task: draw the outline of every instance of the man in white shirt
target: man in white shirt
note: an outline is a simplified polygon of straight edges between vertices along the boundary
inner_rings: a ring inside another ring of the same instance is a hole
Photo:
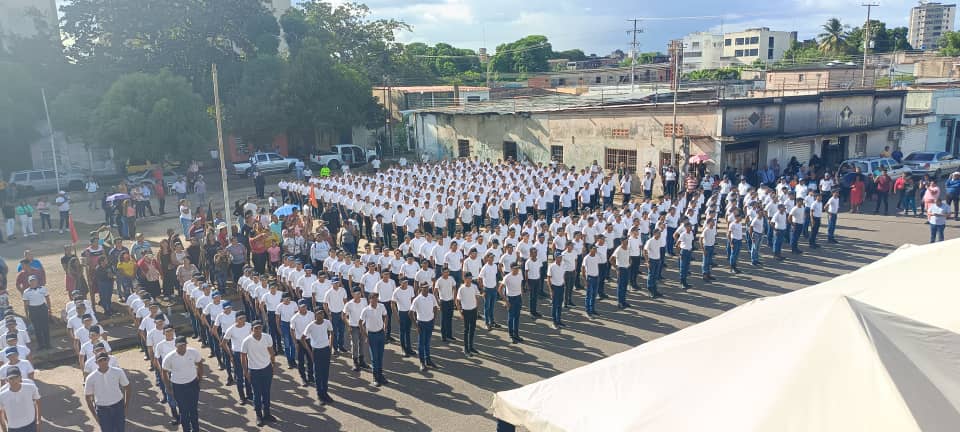
[[[794,208],[789,211],[789,221],[791,225],[790,245],[792,254],[802,254],[802,252],[799,248],[799,241],[803,234],[803,228],[807,211],[804,205],[805,203],[803,198],[797,198],[795,202],[796,204]]]
[[[331,340],[333,332],[333,328],[330,321],[326,320],[324,311],[315,311],[314,321],[307,325],[302,337],[306,343],[307,340],[311,349],[309,352],[313,365],[316,386],[317,396],[322,404],[332,403],[333,399],[329,395],[329,373],[331,358]]]
[[[380,386],[389,383],[383,374],[383,355],[385,344],[384,326],[387,315],[386,307],[379,303],[379,297],[377,293],[371,293],[369,300],[369,305],[364,308],[360,313],[360,328],[366,338],[370,347],[372,372],[374,379],[374,386]]]
[[[554,329],[558,329],[564,325],[561,320],[561,314],[564,303],[564,293],[567,277],[562,254],[558,252],[554,254],[554,262],[548,266],[547,275],[551,288],[551,313]]]
[[[776,259],[781,261],[785,259],[782,255],[782,245],[787,236],[787,231],[789,227],[789,217],[786,212],[786,208],[784,204],[777,204],[777,212],[770,217],[770,223],[775,233],[774,236],[774,243],[773,245],[774,255]]]
[[[703,279],[708,282],[715,280],[711,273],[711,269],[713,265],[713,260],[716,243],[717,230],[716,225],[716,221],[713,217],[709,217],[706,221],[704,227],[701,232],[701,244],[703,251],[703,255],[701,271]]]
[[[597,313],[595,309],[596,301],[600,282],[600,263],[605,259],[598,254],[596,246],[590,248],[589,252],[583,259],[581,264],[587,289],[585,301],[585,307],[587,315],[592,318]]]
[[[411,337],[411,332],[412,322],[409,313],[413,298],[416,296],[416,292],[409,284],[406,280],[401,280],[400,286],[393,291],[391,301],[393,310],[397,315],[400,326],[399,331],[400,346],[405,358],[414,355],[412,348]]]
[[[650,291],[651,297],[655,299],[661,296],[658,291],[656,283],[659,277],[661,260],[661,233],[660,229],[654,229],[651,239],[648,239],[644,245],[643,250],[648,269],[647,282],[647,289]]]
[[[683,290],[689,289],[687,278],[690,272],[690,267],[692,259],[693,244],[696,237],[691,226],[690,222],[684,222],[681,229],[674,233],[675,241],[680,247],[679,271],[680,283]]]
[[[369,352],[367,340],[360,327],[360,319],[362,311],[366,308],[367,302],[364,298],[360,290],[354,290],[352,299],[344,307],[344,312],[346,315],[347,323],[350,327],[351,345],[351,352],[353,359],[354,366],[353,371],[358,373],[361,369],[368,368],[364,360],[364,354]]]
[[[251,328],[246,322],[246,314],[243,312],[236,312],[235,323],[223,329],[222,346],[223,351],[232,356],[234,369],[234,379],[238,393],[238,399],[242,404],[246,404],[253,399],[252,383],[246,379],[247,375],[245,369],[241,367],[241,345],[244,339],[251,334]]]
[[[526,277],[526,282],[529,295],[528,302],[530,315],[535,319],[543,317],[537,310],[538,300],[540,293],[544,290],[541,274],[544,262],[544,258],[540,254],[538,249],[531,247],[529,251],[529,258],[523,262],[523,271]]]
[[[345,326],[343,314],[344,308],[348,300],[347,290],[343,288],[340,280],[334,280],[330,290],[329,288],[322,299],[324,310],[330,318],[333,333],[332,340],[332,344],[335,356],[339,353],[347,353],[345,338]]]
[[[630,307],[626,300],[627,286],[630,282],[631,275],[630,266],[630,257],[628,241],[623,241],[615,248],[609,260],[610,265],[614,266],[617,271],[617,305],[619,309],[622,309]]]
[[[309,360],[308,347],[302,342],[301,337],[308,324],[313,321],[313,315],[308,312],[308,301],[301,298],[298,302],[298,311],[291,319],[291,332],[296,352],[296,362],[298,371],[300,376],[303,381],[302,385],[305,387],[313,382],[313,370],[312,365],[306,364]]]
[[[435,313],[439,308],[436,298],[431,292],[429,285],[425,285],[420,288],[420,294],[412,300],[410,311],[411,319],[417,320],[418,342],[418,354],[421,366],[421,372],[425,372],[428,367],[439,368],[432,361],[430,353],[430,341],[433,334]]]
[[[34,382],[24,382],[21,369],[12,367],[5,371],[4,377],[7,383],[0,391],[0,413],[4,420],[4,430],[11,432],[34,432],[40,430],[40,394]]]
[[[817,238],[820,229],[823,212],[823,195],[814,196],[813,202],[809,206],[809,235],[808,244],[810,248],[815,249],[819,248],[817,242]]]
[[[274,375],[273,367],[276,353],[273,347],[273,341],[271,336],[263,333],[263,325],[261,321],[255,320],[249,326],[252,332],[243,339],[240,345],[240,360],[245,377],[245,381],[252,384],[254,410],[258,419],[257,425],[261,427],[267,422],[273,422],[277,419],[270,414],[271,402],[271,387]]]
[[[199,431],[199,422],[198,405],[200,390],[199,384],[203,377],[204,371],[202,357],[199,350],[187,346],[187,341],[185,337],[181,336],[175,339],[175,350],[164,357],[161,363],[167,388],[172,388],[177,404],[180,416],[180,423],[184,431]],[[103,354],[97,356],[100,370],[105,369],[100,364],[100,358]]]
[[[443,342],[456,341],[456,339],[453,335],[452,320],[455,307],[455,298],[456,282],[449,274],[449,270],[444,270],[441,275],[433,284],[433,293],[439,299],[441,312],[441,336]]]
[[[837,243],[835,236],[836,223],[840,205],[840,196],[839,191],[833,191],[831,196],[827,201],[825,209],[828,214],[828,218],[827,241],[830,243]]]
[[[84,391],[87,406],[91,413],[97,417],[97,422],[102,431],[123,431],[126,421],[126,412],[128,404],[131,398],[130,383],[124,371],[109,365],[109,355],[105,353],[100,353],[97,358],[98,369],[88,375],[85,380]]]
[[[500,286],[499,294],[504,298],[504,302],[508,309],[508,331],[511,337],[512,343],[522,343],[523,341],[519,334],[519,321],[522,305],[522,297],[523,277],[518,264],[515,263],[510,266],[510,273],[504,276]]]
[[[479,290],[472,280],[472,274],[464,274],[464,283],[458,288],[456,296],[456,307],[460,311],[464,324],[464,331],[463,335],[464,343],[464,354],[468,357],[480,353],[473,346],[476,330],[478,299],[480,295]]]

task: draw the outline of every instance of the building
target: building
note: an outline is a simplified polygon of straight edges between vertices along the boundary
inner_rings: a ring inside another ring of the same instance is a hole
[[[56,148],[57,162],[56,160],[57,169],[61,172],[79,174],[91,174],[97,176],[109,176],[117,173],[117,163],[114,159],[114,154],[111,148],[99,145],[87,145],[81,141],[67,138],[63,132],[55,132],[53,141]],[[45,121],[37,123],[36,128],[40,136],[29,145],[32,168],[54,170],[54,152],[51,146],[50,133]]]
[[[280,18],[287,10],[291,8],[291,0],[263,0],[264,5],[273,13],[275,17]]]
[[[544,163],[554,158],[568,165],[585,166],[596,160],[609,169],[623,161],[631,171],[650,162],[657,166],[668,164],[672,157],[683,162],[687,156],[703,153],[718,163],[709,169],[715,173],[728,166],[742,172],[763,166],[777,158],[783,167],[793,156],[805,164],[813,154],[819,155],[830,168],[850,157],[880,154],[884,146],[897,144],[906,91],[859,89],[795,96],[761,98],[696,100],[679,103],[677,126],[680,137],[674,141],[670,132],[673,123],[671,104],[637,103],[610,105],[557,106],[548,101],[512,108],[504,104],[482,104],[463,111],[447,108],[421,110],[411,113],[410,133],[420,154],[428,154],[432,158],[476,157],[493,160],[507,158]]]
[[[631,85],[631,70],[635,71],[633,83],[667,83],[670,78],[670,65],[665,63],[650,64],[638,65],[633,69],[626,67],[553,72],[541,74],[528,79],[528,87],[553,88],[572,87],[583,88],[594,86],[604,86]]]
[[[764,89],[755,89],[750,92],[751,96],[757,97],[795,95],[810,94],[827,90],[841,90],[859,88],[874,88],[876,81],[877,69],[869,66],[866,70],[866,77],[862,67],[851,63],[829,63],[821,65],[807,65],[767,71],[764,75]]]
[[[944,32],[953,31],[956,9],[956,4],[943,4],[936,2],[930,2],[920,1],[918,5],[911,9],[908,33],[908,41],[914,49],[929,50],[934,50],[938,48],[939,39]]]
[[[767,63],[772,63],[782,58],[784,53],[788,50],[797,39],[797,32],[772,31],[768,28],[764,27],[735,32],[725,33],[723,37],[723,49],[722,58],[730,58],[734,60],[734,64],[751,64],[758,60]]]
[[[915,151],[941,151],[948,152],[956,156],[960,156],[960,89],[952,88],[948,85],[924,85],[911,88],[906,95],[905,108],[902,125],[902,135],[899,143],[901,150],[905,155]]]
[[[683,72],[689,72],[694,70],[713,69],[728,67],[732,65],[732,59],[723,57],[724,45],[724,36],[720,34],[715,34],[707,32],[695,32],[682,37],[684,49],[683,56],[683,61],[681,68]]]
[[[55,0],[3,0],[0,4],[0,34],[0,43],[6,44],[9,37],[16,37],[27,38],[35,36],[39,32],[38,25],[57,26],[57,9]],[[0,46],[1,49],[7,46]]]
[[[913,76],[919,80],[953,80],[960,79],[960,58],[956,57],[927,57],[915,62]]]
[[[488,87],[465,86],[453,86],[439,85],[437,86],[411,86],[389,87],[373,87],[372,94],[377,100],[390,114],[393,120],[399,122],[402,118],[401,112],[410,110],[439,107],[456,106],[490,100],[490,91]]]

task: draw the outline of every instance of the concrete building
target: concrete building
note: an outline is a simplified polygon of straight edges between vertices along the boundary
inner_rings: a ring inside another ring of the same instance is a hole
[[[925,85],[911,88],[906,95],[902,132],[900,143],[901,150],[905,155],[915,151],[942,151],[951,153],[956,156],[960,156],[960,89],[942,85]]]
[[[682,136],[674,142],[667,131],[672,123],[671,104],[635,104],[551,107],[549,103],[513,109],[503,105],[481,104],[468,110],[426,109],[411,113],[410,132],[419,153],[436,158],[476,157],[493,160],[507,158],[544,163],[555,157],[568,165],[585,166],[596,160],[609,169],[623,161],[631,170],[650,162],[658,166],[669,164],[672,155],[682,162],[687,156],[704,153],[718,163],[709,169],[715,173],[729,165],[741,172],[766,165],[771,159],[778,159],[783,167],[792,156],[805,163],[817,153],[829,167],[837,165],[845,158],[879,154],[885,145],[896,145],[906,91],[876,91],[871,89],[827,92],[800,96],[693,101],[680,103],[677,124]]]
[[[867,67],[865,79],[862,67],[854,64],[838,63],[828,63],[821,65],[809,65],[766,71],[764,78],[765,84],[764,89],[757,89],[750,92],[752,97],[780,96],[810,94],[827,90],[842,90],[858,88],[874,88],[876,80],[876,69],[872,67]]]
[[[772,63],[782,58],[785,53],[797,39],[797,32],[771,31],[768,27],[748,29],[738,32],[731,32],[723,34],[723,45],[722,58],[731,58],[735,64],[751,64],[758,60],[768,63]]]
[[[38,25],[55,26],[58,22],[56,0],[2,0],[0,4],[0,43],[7,44],[6,40],[12,37],[30,38],[38,33]],[[7,46],[0,46],[1,49]]]
[[[936,80],[951,80],[960,79],[960,57],[926,57],[915,62],[913,75],[919,80],[931,79]]]
[[[682,40],[684,45],[683,60],[681,67],[683,72],[689,72],[695,70],[724,68],[731,66],[733,59],[723,57],[724,46],[724,36],[720,34],[715,34],[707,32],[698,32],[685,35]]]
[[[450,86],[440,85],[438,86],[411,86],[389,87],[372,87],[372,94],[377,100],[391,115],[393,119],[399,123],[402,118],[401,112],[416,109],[462,105],[490,100],[490,91],[488,87],[463,86]]]
[[[551,72],[537,75],[528,79],[527,86],[541,88],[560,88],[567,87],[586,88],[596,86],[619,86],[631,84],[631,67],[618,67],[616,68],[607,68],[583,70]],[[665,63],[637,65],[635,69],[634,83],[665,83],[670,81],[670,65]]]
[[[279,19],[291,6],[291,0],[263,0],[264,5]]]
[[[908,33],[908,41],[914,49],[927,50],[934,50],[938,48],[939,39],[944,32],[953,31],[955,18],[956,4],[944,4],[936,2],[927,2],[921,0],[918,5],[911,9]]]

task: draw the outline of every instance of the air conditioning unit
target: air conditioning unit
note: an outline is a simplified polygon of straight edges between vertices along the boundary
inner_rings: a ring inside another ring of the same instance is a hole
[[[902,130],[895,129],[893,130],[889,130],[888,133],[888,141],[894,142],[899,141],[902,137]]]

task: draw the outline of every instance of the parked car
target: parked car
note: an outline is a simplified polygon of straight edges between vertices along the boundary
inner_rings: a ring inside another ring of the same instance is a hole
[[[34,193],[45,193],[57,191],[57,179],[54,170],[23,170],[21,171],[15,171],[10,174],[9,184],[16,186],[19,195],[28,195]],[[82,174],[60,173],[60,188],[64,190],[82,190],[84,183],[84,178]]]
[[[147,170],[139,174],[131,175],[126,178],[127,182],[131,184],[136,185],[147,183],[151,185],[155,185],[156,181],[151,170]],[[172,170],[163,170],[163,183],[166,189],[164,190],[169,190],[174,182],[182,175]]]
[[[883,170],[886,170],[888,175],[894,178],[899,177],[903,172],[911,173],[911,169],[891,158],[877,157],[870,157],[866,158],[849,159],[840,164],[836,177],[839,181],[841,186],[845,188],[849,188],[856,174],[855,169],[860,168],[861,175],[865,176],[871,173],[876,177],[880,175]]]
[[[952,172],[960,169],[960,159],[956,158],[951,154],[946,152],[912,152],[903,159],[903,164],[911,169],[914,176],[921,177],[925,175],[936,176],[933,178],[939,178]]]
[[[284,157],[277,153],[273,152],[258,152],[251,155],[247,161],[233,163],[234,175],[251,176],[254,168],[255,167],[263,173],[274,173],[281,172],[288,173],[294,170],[296,162],[299,160],[295,158]]]
[[[310,156],[311,162],[322,166],[326,166],[335,171],[345,165],[352,167],[362,166],[376,158],[377,155],[375,150],[367,150],[361,147],[350,144],[342,144],[332,146],[330,151],[320,154]]]

